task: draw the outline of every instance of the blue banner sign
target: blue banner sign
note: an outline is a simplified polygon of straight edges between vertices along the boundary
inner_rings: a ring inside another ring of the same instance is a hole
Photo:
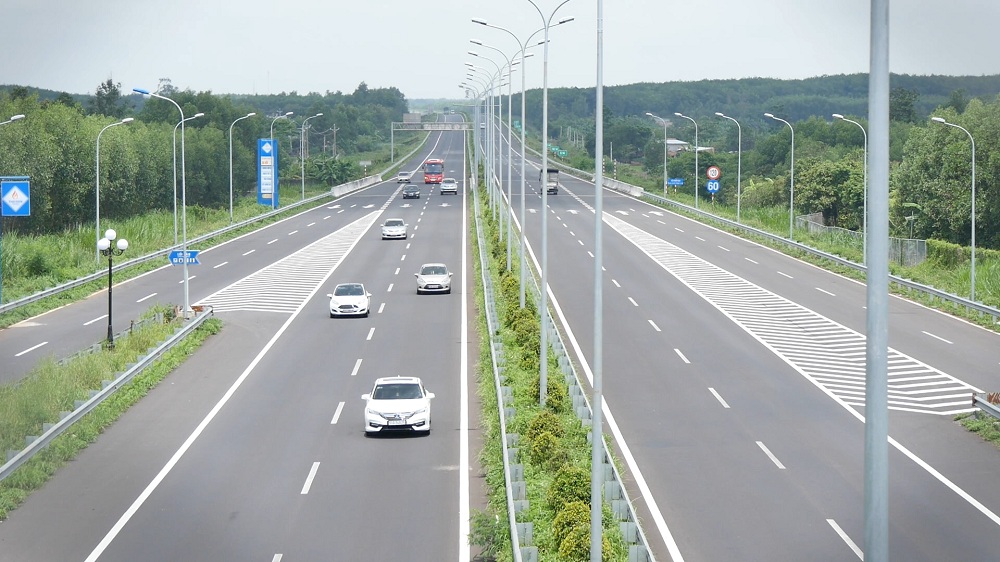
[[[258,139],[258,188],[257,192],[259,204],[271,206],[277,209],[278,183],[278,144],[272,139]]]

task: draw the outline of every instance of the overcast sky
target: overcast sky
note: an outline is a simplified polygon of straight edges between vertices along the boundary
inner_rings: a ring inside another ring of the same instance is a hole
[[[502,63],[501,53],[468,43],[477,38],[512,57],[517,45],[507,33],[472,23],[474,17],[511,30],[522,40],[542,26],[542,18],[528,0],[120,0],[0,0],[4,31],[0,59],[0,84],[18,84],[74,93],[93,93],[98,84],[110,77],[128,92],[134,87],[155,89],[159,78],[169,78],[175,87],[216,93],[351,92],[363,81],[371,87],[397,87],[409,98],[459,98],[467,60],[492,69],[492,63],[466,54],[471,48]],[[870,0],[604,0],[604,85],[744,77],[803,78],[822,75],[868,72]],[[1000,0],[896,0],[890,2],[890,68],[893,73],[961,75],[1000,74]],[[571,0],[556,11],[554,21],[571,16],[576,20],[551,29],[549,86],[592,87],[596,80],[597,0]],[[527,60],[527,87],[541,86],[542,51]],[[535,0],[547,18],[562,0]]]

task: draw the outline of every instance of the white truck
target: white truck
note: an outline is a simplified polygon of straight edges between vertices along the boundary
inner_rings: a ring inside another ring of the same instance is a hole
[[[559,184],[558,180],[559,170],[554,168],[548,168],[545,172],[545,189],[548,194],[557,194]],[[539,180],[541,182],[543,173],[540,169]]]

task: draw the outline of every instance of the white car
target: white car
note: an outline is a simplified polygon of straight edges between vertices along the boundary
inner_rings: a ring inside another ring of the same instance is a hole
[[[401,218],[390,218],[385,220],[381,227],[381,237],[383,240],[388,239],[406,239],[408,235],[407,232],[407,225]]]
[[[406,171],[399,171],[397,175],[396,182],[399,183],[407,183],[411,181],[412,176],[412,172]]]
[[[449,193],[454,194],[458,194],[458,185],[457,181],[453,178],[445,178],[440,185],[439,190],[441,194]]]
[[[361,316],[368,317],[370,309],[370,301],[371,293],[367,292],[363,284],[359,283],[343,283],[337,285],[332,293],[326,295],[330,298],[329,310],[330,309],[330,318],[341,316]]]
[[[364,422],[366,436],[385,431],[401,431],[431,433],[431,401],[435,394],[426,391],[419,377],[385,377],[377,379],[371,392],[362,396],[365,401]]]
[[[446,265],[442,263],[429,263],[421,266],[419,272],[415,274],[417,282],[417,294],[421,294],[429,292],[436,292],[451,293],[451,280],[452,274],[448,269]]]

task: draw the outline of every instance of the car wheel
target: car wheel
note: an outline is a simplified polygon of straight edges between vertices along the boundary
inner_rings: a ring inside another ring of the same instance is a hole
[[[369,316],[370,311],[366,311],[363,316],[366,318],[370,317]]]
[[[330,318],[334,318],[335,316],[331,311],[330,316]]]
[[[451,290],[450,288],[445,291],[446,294],[451,294]]]

